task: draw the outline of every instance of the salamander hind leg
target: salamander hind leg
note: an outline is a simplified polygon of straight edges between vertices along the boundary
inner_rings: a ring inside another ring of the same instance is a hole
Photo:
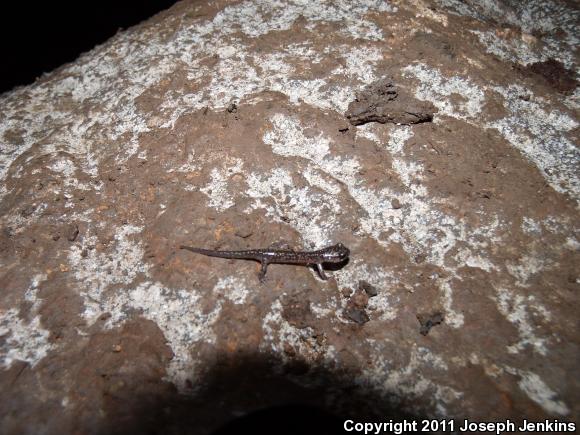
[[[259,273],[259,281],[262,283],[264,283],[268,265],[268,262],[263,260],[261,262],[261,269]]]
[[[323,280],[328,280],[328,276],[325,274],[323,269],[322,264],[318,263],[317,262],[316,266],[318,273]]]

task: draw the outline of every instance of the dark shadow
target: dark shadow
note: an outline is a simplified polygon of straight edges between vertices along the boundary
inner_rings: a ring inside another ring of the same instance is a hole
[[[268,434],[275,433],[281,435],[307,434],[311,433],[321,435],[341,433],[342,419],[318,406],[292,404],[264,408],[234,419],[219,428],[213,435],[254,434]]]
[[[218,435],[241,434],[356,434],[356,431],[346,432],[343,427],[345,420],[357,422],[387,422],[391,420],[417,421],[418,417],[404,412],[396,406],[394,398],[385,397],[372,389],[369,385],[359,386],[351,382],[352,377],[348,370],[335,371],[299,362],[284,365],[265,355],[238,355],[225,356],[199,378],[201,387],[189,395],[184,395],[174,392],[154,400],[150,397],[132,397],[129,402],[118,405],[128,407],[123,413],[107,422],[108,428],[103,428],[102,434],[211,434]]]
[[[76,2],[58,2],[51,1],[35,2],[33,6],[27,2],[3,2],[0,18],[0,55],[3,60],[3,66],[0,70],[0,94],[17,86],[33,83],[35,79],[55,69],[68,62],[72,62],[82,53],[87,52],[116,34],[119,29],[133,26],[172,6],[177,0],[125,0],[121,1],[105,0],[97,3],[87,4]]]
[[[350,260],[350,258],[346,258],[344,261],[336,263],[323,263],[323,266],[324,270],[335,271],[339,270],[343,268],[349,264]]]

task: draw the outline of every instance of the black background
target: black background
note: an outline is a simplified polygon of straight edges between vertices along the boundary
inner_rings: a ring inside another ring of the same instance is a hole
[[[177,0],[99,0],[95,2],[64,2],[56,0],[44,0],[35,2],[0,2],[0,94],[17,86],[30,84],[39,76],[75,59],[81,54],[104,42],[120,29],[132,26],[173,5]]]

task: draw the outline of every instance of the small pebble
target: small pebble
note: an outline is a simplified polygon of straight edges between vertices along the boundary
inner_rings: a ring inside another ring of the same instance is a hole
[[[347,318],[358,324],[362,324],[367,323],[370,319],[365,310],[353,307],[347,307],[344,313]]]
[[[67,234],[66,236],[68,241],[72,242],[75,241],[79,233],[79,230],[77,225],[75,224],[71,224],[67,229]]]
[[[369,297],[373,297],[378,295],[378,289],[366,281],[362,280],[359,283],[358,287],[359,289],[364,291]]]
[[[421,335],[426,336],[434,326],[441,324],[444,320],[444,315],[440,312],[436,312],[429,315],[425,315],[421,314],[417,315],[417,318],[420,324],[420,331]]]

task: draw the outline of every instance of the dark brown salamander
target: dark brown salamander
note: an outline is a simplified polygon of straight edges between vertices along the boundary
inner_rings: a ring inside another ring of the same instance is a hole
[[[341,243],[339,243],[316,251],[302,251],[263,249],[232,251],[211,250],[184,246],[180,246],[180,248],[208,256],[229,259],[237,259],[254,260],[261,263],[261,269],[259,275],[260,283],[264,280],[267,268],[270,263],[286,264],[315,265],[320,276],[324,280],[328,279],[323,270],[322,263],[340,263],[344,261],[349,257],[350,250]]]

